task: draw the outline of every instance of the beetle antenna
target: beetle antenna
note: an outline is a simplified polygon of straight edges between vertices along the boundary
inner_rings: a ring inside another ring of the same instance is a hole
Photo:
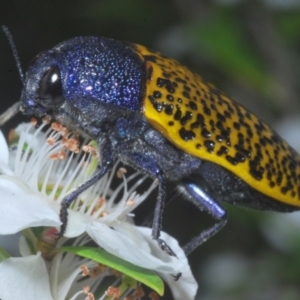
[[[16,47],[12,36],[9,30],[6,26],[3,25],[2,28],[3,31],[7,37],[10,45],[13,52],[13,54],[18,70],[21,80],[24,86],[24,76],[22,70],[20,61]],[[18,101],[18,102],[14,104],[10,107],[2,114],[0,116],[0,126],[1,126],[19,112],[21,101]]]
[[[22,70],[20,61],[17,50],[16,46],[13,39],[12,35],[7,27],[3,25],[2,28],[3,31],[7,37],[12,50],[13,51],[13,55],[17,66],[22,83],[24,84],[24,76]]]
[[[18,101],[7,109],[4,113],[0,115],[0,126],[2,126],[4,124],[19,112],[21,104],[21,101]]]

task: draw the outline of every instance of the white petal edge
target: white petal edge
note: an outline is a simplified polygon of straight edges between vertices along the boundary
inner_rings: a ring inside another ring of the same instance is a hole
[[[125,234],[117,231],[104,224],[99,222],[100,223],[94,223],[87,227],[87,233],[99,246],[103,248],[108,252],[123,259],[141,267],[153,270],[160,272],[172,274],[177,274],[179,270],[177,267],[177,258],[171,257],[163,253],[165,256],[164,260],[156,257],[149,251],[145,251],[145,249],[141,249],[138,244],[131,239]],[[148,232],[149,236],[151,236],[151,229],[145,228]],[[157,243],[153,240],[152,243]],[[135,228],[137,227],[131,226]],[[154,246],[158,247],[157,245]]]
[[[0,164],[4,164],[8,165],[9,161],[9,151],[7,145],[7,143],[3,134],[1,130],[0,133],[0,154],[1,152],[0,160]]]
[[[53,300],[50,290],[48,273],[43,259],[42,259],[40,254],[25,257],[9,258],[0,263],[0,299],[39,299],[48,300]]]
[[[67,226],[66,230],[64,234],[64,237],[71,238],[76,237],[80,235],[86,231],[86,227],[88,223],[92,222],[91,217],[81,212],[75,211],[71,209],[68,209],[68,219]]]
[[[171,290],[175,300],[179,300],[183,299],[188,300],[192,300],[194,299],[198,289],[198,285],[192,273],[186,256],[183,250],[179,245],[177,241],[169,235],[164,232],[161,232],[161,237],[172,249],[176,254],[178,258],[178,263],[180,271],[182,274],[179,280],[175,281],[173,277],[169,274],[160,274],[166,283],[167,283]],[[145,228],[140,227],[139,230],[144,233],[147,238]]]
[[[13,173],[9,166],[9,150],[4,136],[2,132],[0,130],[0,154],[1,152],[0,159],[0,173],[3,173],[8,175],[12,175]]]
[[[59,206],[58,204],[57,207],[52,207],[52,203],[46,199],[30,192],[24,185],[15,178],[3,175],[0,175],[0,234],[12,234],[29,227],[44,226],[49,226],[56,227],[61,225],[58,214]]]

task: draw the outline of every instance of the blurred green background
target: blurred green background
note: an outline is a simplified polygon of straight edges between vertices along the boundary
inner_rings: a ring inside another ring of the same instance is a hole
[[[300,137],[300,0],[130,0],[67,0],[63,1],[47,0],[8,1],[0,0],[0,24],[5,24],[13,34],[24,70],[36,54],[53,46],[66,39],[81,35],[99,35],[142,44],[159,51],[165,55],[173,57],[207,79],[272,125],[300,152]],[[262,213],[229,206],[229,224],[216,236],[190,255],[190,263],[199,285],[199,289],[197,299],[258,299],[267,300],[282,299],[287,300],[300,299],[300,214],[285,215],[273,213]],[[206,226],[212,223],[211,219],[184,202],[177,199],[167,207],[164,218],[164,230],[179,238],[182,244]],[[0,34],[0,112],[19,99],[22,86],[9,45],[4,34]],[[22,118],[18,116],[5,126],[6,131]],[[138,215],[137,219],[142,220],[144,216]]]

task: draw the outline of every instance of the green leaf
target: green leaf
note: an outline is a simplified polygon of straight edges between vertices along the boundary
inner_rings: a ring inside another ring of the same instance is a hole
[[[280,14],[276,20],[278,31],[282,34],[279,36],[293,46],[297,46],[298,41],[299,43],[300,20],[300,11],[298,10],[297,10],[292,12]]]
[[[10,257],[9,253],[4,250],[4,249],[0,247],[0,262],[1,262],[6,259]]]
[[[152,289],[156,292],[161,296],[164,294],[164,284],[161,278],[153,271],[146,269],[140,267],[132,264],[122,259],[107,252],[103,249],[99,248],[87,247],[63,247],[57,250],[64,252],[73,253],[78,255],[92,260],[107,266],[116,270],[144,284]],[[131,281],[127,279],[127,283]]]
[[[201,51],[205,51],[207,56],[212,60],[222,69],[231,76],[244,80],[262,93],[264,94],[270,80],[269,75],[255,50],[241,29],[239,24],[236,19],[232,17],[231,12],[223,11],[216,14],[210,21],[203,24],[195,24],[187,28],[189,34]]]
[[[80,14],[90,19],[105,20],[115,20],[118,22],[130,23],[138,25],[145,25],[145,23],[152,24],[159,22],[159,24],[163,24],[170,16],[166,13],[170,8],[168,4],[162,2],[158,10],[157,3],[150,0],[145,1],[135,0],[111,0],[106,2],[104,10],[103,7],[103,3],[95,1],[90,3],[85,10],[81,10]]]

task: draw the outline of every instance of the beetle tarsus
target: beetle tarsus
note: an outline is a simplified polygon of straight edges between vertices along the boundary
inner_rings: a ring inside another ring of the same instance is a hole
[[[157,241],[160,248],[166,253],[171,256],[177,257],[177,256],[173,250],[171,248],[163,239],[159,238],[158,237]]]
[[[59,214],[60,219],[62,223],[61,227],[60,225],[60,230],[57,234],[57,239],[61,238],[65,232],[66,230],[68,219],[68,209],[69,205],[63,200],[61,204],[61,206]]]
[[[172,275],[172,276],[174,279],[174,281],[178,281],[182,275],[181,271],[180,273],[179,271],[176,275]]]

